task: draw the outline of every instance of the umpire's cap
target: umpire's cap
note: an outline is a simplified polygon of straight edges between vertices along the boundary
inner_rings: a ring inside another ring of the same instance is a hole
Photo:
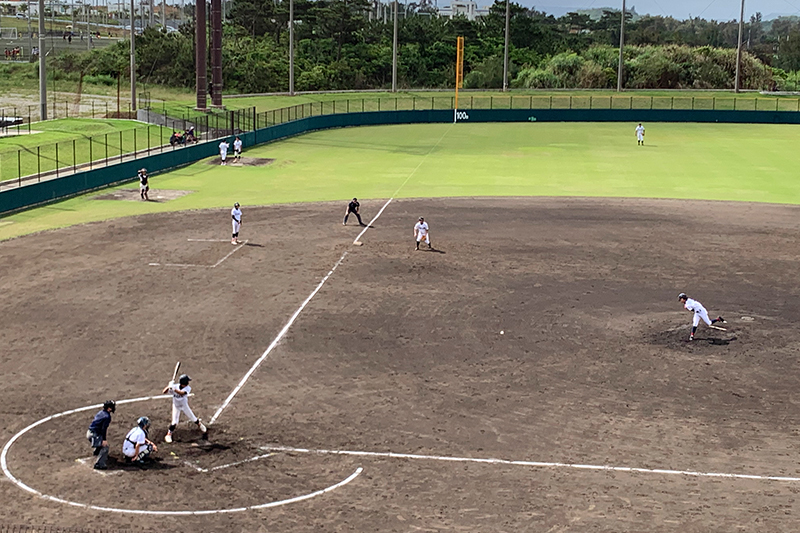
[[[103,403],[103,409],[105,410],[110,409],[111,413],[115,412],[116,406],[116,402],[112,400],[108,400]]]

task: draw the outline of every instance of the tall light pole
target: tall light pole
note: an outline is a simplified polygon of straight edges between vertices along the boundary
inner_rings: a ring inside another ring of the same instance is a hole
[[[39,0],[38,4],[39,16],[38,24],[39,40],[39,90],[40,120],[47,120],[46,80],[45,53],[45,4],[44,0]]]
[[[135,11],[135,0],[130,0],[131,17],[130,18],[130,67],[131,89],[131,110],[136,111],[136,72],[135,49],[135,19],[134,15]]]
[[[293,96],[294,94],[294,0],[290,0],[289,5],[289,56],[289,94]]]
[[[398,0],[394,0],[394,19],[393,40],[392,63],[392,92],[397,92],[397,58],[398,36]]]
[[[503,85],[503,90],[504,92],[508,91],[509,61],[509,47],[510,25],[510,0],[506,0],[505,27],[505,37],[504,60]]]
[[[744,6],[745,0],[741,0],[741,6],[738,37],[735,79],[735,92],[739,94],[741,85],[741,59],[742,51],[743,29]]]
[[[623,83],[623,72],[624,60],[623,56],[624,42],[624,33],[625,23],[626,5],[625,0],[622,0],[622,7],[620,31],[619,58],[618,69],[617,92],[621,92]]]

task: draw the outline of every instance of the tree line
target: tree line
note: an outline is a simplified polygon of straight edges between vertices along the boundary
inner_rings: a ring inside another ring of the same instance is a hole
[[[390,14],[386,23],[369,0],[295,0],[295,89],[299,91],[386,88],[391,86],[393,25]],[[570,13],[558,18],[512,2],[510,28],[510,73],[512,88],[602,88],[615,87],[619,38],[620,11],[606,10],[594,18],[584,13]],[[640,17],[627,13],[624,82],[626,88],[733,88],[738,22],[649,16]],[[428,3],[403,5],[399,25],[398,86],[402,88],[453,88],[456,37],[465,36],[465,87],[470,88],[500,88],[502,84],[505,16],[505,3],[496,0],[486,15],[471,21],[461,15],[452,19],[438,16]],[[288,0],[233,0],[223,30],[223,73],[225,90],[243,93],[287,91],[289,74]],[[743,88],[794,90],[800,88],[800,17],[763,22],[759,13],[747,22],[744,33]],[[192,22],[169,34],[151,28],[136,37],[137,79],[146,83],[193,88],[195,82],[194,29]],[[68,54],[57,58],[54,65],[69,73],[90,76],[92,80],[111,83],[119,76],[128,76],[128,44],[124,42],[77,56]]]

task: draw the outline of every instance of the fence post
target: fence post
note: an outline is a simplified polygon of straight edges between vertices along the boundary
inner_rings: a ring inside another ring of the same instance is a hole
[[[776,107],[775,111],[777,112],[779,109],[778,110],[778,105],[779,101],[777,97],[776,98]]]
[[[573,98],[571,94],[569,97],[569,109],[572,110]]]
[[[77,172],[76,171],[76,143],[75,139],[72,140],[73,156],[73,173]]]
[[[380,103],[380,96],[377,100],[377,109],[380,113],[381,110]],[[799,101],[798,99],[799,103],[800,103],[800,98]]]
[[[398,109],[398,99],[396,96],[395,101],[395,111],[399,110]]]
[[[138,144],[137,139],[137,131],[134,127],[133,132],[133,151],[134,159],[138,158],[137,157]]]
[[[350,111],[350,101],[349,97],[346,101],[346,112],[349,113]]]
[[[18,186],[21,186],[21,150],[18,150],[18,181]]]
[[[163,138],[163,125],[159,125],[159,145],[161,149],[161,153],[163,153],[163,145],[164,147]]]
[[[609,109],[613,109],[613,94],[610,98]]]
[[[416,96],[415,96],[413,97],[412,98],[412,110],[416,111]]]
[[[333,103],[333,114],[337,113],[336,112],[336,101],[334,98]]]
[[[758,109],[758,101],[757,96],[754,100],[754,110],[757,111]]]
[[[123,157],[122,153],[123,153],[122,147],[123,139],[123,134],[122,130],[120,130],[119,135],[119,152],[120,162],[122,162]]]
[[[70,118],[69,117],[68,103],[66,99],[65,102],[65,112],[66,118]]]
[[[589,109],[591,110],[593,106],[593,97],[594,96],[590,95],[590,104]]]
[[[37,146],[37,181],[41,182],[40,181],[41,175],[41,165],[40,150],[40,146]]]
[[[671,108],[669,109],[674,110],[674,96],[671,96]]]
[[[735,97],[734,96],[733,107],[734,112],[736,109],[736,104],[737,98]]]
[[[494,109],[493,108],[493,96],[490,96],[490,110]]]
[[[148,157],[150,154],[150,128],[149,123],[147,127],[146,125],[147,135],[147,151]]]
[[[434,97],[432,95],[431,100],[431,109],[432,111],[435,107],[434,101]]]
[[[529,109],[532,109],[532,94],[529,98]]]
[[[712,97],[712,110],[713,110],[717,109],[715,107],[715,97]]]
[[[509,109],[513,109],[513,95],[511,95],[509,101]]]
[[[95,113],[94,100],[92,100],[92,117],[94,120],[95,116]]]
[[[60,176],[59,175],[59,164],[58,147],[58,143],[56,143],[55,148],[55,161],[56,173],[56,177]]]
[[[630,96],[629,109],[630,110],[632,110],[632,106],[633,96]]]
[[[549,107],[552,111],[552,101],[553,99],[552,94],[549,98]]]
[[[694,110],[695,106],[695,98],[696,97],[692,96],[692,105],[691,109]]]

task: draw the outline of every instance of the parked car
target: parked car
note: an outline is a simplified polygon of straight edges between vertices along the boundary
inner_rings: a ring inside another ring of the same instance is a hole
[[[22,13],[16,13],[16,18],[22,19],[26,19],[28,18],[26,14]]]

